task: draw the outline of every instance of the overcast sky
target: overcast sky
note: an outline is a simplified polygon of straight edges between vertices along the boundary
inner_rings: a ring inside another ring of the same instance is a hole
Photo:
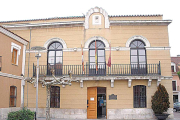
[[[144,15],[151,14],[163,14],[163,19],[165,20],[169,19],[174,21],[169,25],[169,38],[171,50],[171,56],[175,56],[179,54],[180,54],[180,38],[178,37],[180,33],[180,7],[179,0],[1,0],[0,5],[0,21],[24,20],[29,19],[47,18],[52,17],[56,17],[77,16],[81,16],[87,12],[90,8],[94,8],[96,6],[101,7],[107,11],[108,15],[135,15],[146,14]]]

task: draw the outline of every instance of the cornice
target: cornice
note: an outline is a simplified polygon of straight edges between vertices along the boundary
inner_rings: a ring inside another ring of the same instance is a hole
[[[164,25],[168,25],[173,21],[171,20],[122,20],[118,21],[110,21],[110,25],[113,25],[111,26],[116,25],[158,25],[159,26]]]
[[[0,32],[10,37],[23,44],[26,45],[28,44],[28,42],[20,37],[16,35],[10,31],[5,29],[2,27],[0,27]]]
[[[30,29],[40,28],[38,27],[43,28],[49,28],[53,27],[66,26],[84,26],[86,25],[85,21],[69,21],[67,22],[55,22],[39,23],[31,23],[15,24],[7,24],[1,25],[4,27],[8,29],[29,29],[32,28]],[[126,20],[121,20],[119,21],[110,21],[110,25],[112,26],[117,25],[168,25],[173,21],[171,20],[128,20],[130,21]]]

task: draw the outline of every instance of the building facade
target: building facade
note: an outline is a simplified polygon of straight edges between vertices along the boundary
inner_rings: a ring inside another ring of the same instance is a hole
[[[8,112],[19,110],[20,108],[23,104],[23,86],[24,82],[23,81],[23,77],[25,69],[25,54],[26,46],[28,43],[28,41],[22,38],[10,31],[0,26],[0,72],[0,97],[1,95],[0,102],[0,119],[2,118],[6,118]]]
[[[173,95],[173,102],[175,103],[176,102],[180,102],[180,81],[177,73],[179,70],[180,57],[178,56],[176,57],[171,57],[171,69],[173,78],[172,81]]]
[[[170,107],[168,111],[171,115],[168,117],[173,117],[173,99],[171,96],[173,95],[172,88],[172,77],[170,66],[171,62],[168,32],[168,26],[171,22],[171,20],[163,20],[162,15],[150,15],[114,16],[108,15],[106,11],[102,8],[96,7],[89,10],[85,16],[61,17],[44,19],[0,22],[0,24],[16,33],[24,38],[29,40],[29,46],[26,52],[26,59],[25,76],[36,78],[36,62],[35,53],[29,48],[36,46],[42,46],[48,49],[41,52],[40,65],[39,69],[40,79],[45,79],[49,81],[53,79],[50,71],[54,68],[56,77],[67,76],[70,69],[73,73],[72,80],[76,80],[79,82],[72,82],[72,86],[56,85],[51,87],[50,109],[52,118],[83,119],[105,118],[110,119],[147,119],[154,118],[153,112],[151,108],[151,97],[157,89],[157,87],[161,82],[166,88],[170,97]],[[35,109],[36,96],[35,95],[36,89],[34,84],[26,83],[25,88],[24,105],[31,109]],[[39,92],[38,103],[39,111],[38,115],[41,117],[45,117],[46,98],[46,88],[39,83]],[[84,63],[82,66],[82,59],[83,58]]]

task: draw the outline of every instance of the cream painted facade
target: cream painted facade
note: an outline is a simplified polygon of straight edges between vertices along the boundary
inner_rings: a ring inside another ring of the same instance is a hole
[[[89,61],[89,45],[96,39],[104,43],[105,61],[107,63],[109,58],[110,48],[110,42],[111,44],[111,62],[115,66],[118,64],[123,64],[121,68],[117,68],[113,71],[113,65],[109,75],[108,72],[110,68],[106,67],[106,74],[100,76],[96,73],[94,76],[76,75],[77,70],[63,67],[66,70],[71,69],[73,72],[73,80],[77,80],[80,82],[72,82],[72,86],[65,86],[60,85],[60,108],[51,108],[51,118],[63,118],[84,119],[88,118],[87,113],[87,89],[90,87],[102,87],[106,88],[106,119],[149,119],[154,118],[153,112],[151,109],[151,97],[156,90],[159,83],[163,84],[166,88],[170,97],[170,107],[168,112],[172,115],[168,116],[173,119],[173,113],[172,109],[173,107],[172,77],[170,66],[171,66],[170,50],[168,32],[168,26],[171,22],[171,20],[163,20],[162,15],[119,16],[109,16],[105,10],[101,8],[96,7],[89,10],[85,16],[61,18],[44,19],[6,22],[1,22],[0,25],[1,25],[28,40],[29,40],[29,45],[26,50],[26,54],[25,77],[33,77],[33,63],[37,65],[37,60],[33,51],[28,49],[34,46],[43,46],[47,49],[50,44],[57,41],[61,43],[63,47],[63,66],[68,65],[81,65],[82,61],[81,42],[83,46],[83,55],[85,66]],[[148,74],[152,67],[147,67],[147,74],[143,75],[123,74],[119,74],[113,75],[113,73],[123,72],[119,70],[131,71],[129,68],[131,63],[131,52],[130,44],[137,39],[141,41],[145,44],[146,58],[146,64],[160,65],[160,69],[157,74]],[[133,87],[137,85],[144,85],[146,88],[146,108],[134,108]],[[33,110],[35,110],[36,104],[36,89],[33,84],[27,83],[25,84],[24,105]],[[46,88],[39,84],[39,95],[38,99],[39,115],[41,117],[45,117],[46,97]],[[41,56],[39,64],[47,66],[48,49],[41,52]],[[108,97],[113,94],[117,96],[117,100],[112,100]],[[53,79],[49,75],[46,79],[47,80]],[[67,75],[64,70],[62,75]],[[47,70],[43,73],[46,74]],[[129,66],[124,66],[125,64]],[[77,69],[83,68],[81,67]]]
[[[26,46],[28,43],[28,41],[22,38],[8,30],[0,26],[0,57],[1,55],[0,64],[0,97],[1,95],[0,102],[0,119],[7,118],[7,113],[12,111],[19,110],[23,105],[23,87],[22,85],[24,84],[22,75],[20,74],[24,74],[25,64],[25,54]],[[10,87],[16,87],[15,89],[16,93],[15,91],[16,96],[14,106],[10,106],[10,95],[11,97]],[[17,51],[17,56],[16,63],[14,64],[12,64],[12,55],[13,49],[16,49]]]

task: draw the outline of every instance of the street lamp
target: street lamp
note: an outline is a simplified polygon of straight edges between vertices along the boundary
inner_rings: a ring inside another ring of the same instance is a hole
[[[31,49],[37,51],[38,53],[34,56],[37,57],[37,73],[36,86],[36,120],[37,120],[38,110],[38,84],[39,70],[39,59],[41,56],[41,54],[39,52],[43,50],[47,50],[46,49],[45,47],[38,46],[34,46],[36,47],[32,47]]]

